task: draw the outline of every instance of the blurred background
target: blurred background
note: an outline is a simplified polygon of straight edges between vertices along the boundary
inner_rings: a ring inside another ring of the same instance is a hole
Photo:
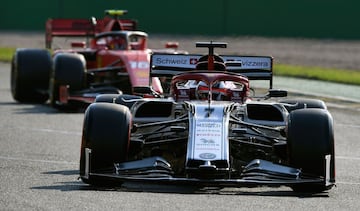
[[[360,6],[360,1],[354,0],[304,0],[300,1],[288,0],[278,0],[274,1],[264,0],[182,0],[128,1],[122,0],[38,0],[28,1],[24,0],[1,0],[0,31],[14,31],[18,30],[39,31],[44,30],[47,18],[89,18],[93,16],[99,19],[103,17],[105,9],[125,9],[129,11],[125,17],[137,19],[139,29],[150,33],[162,34],[232,36],[254,36],[277,37],[289,37],[339,39],[346,39],[355,40],[360,39],[360,28],[357,22],[360,18],[358,10]]]

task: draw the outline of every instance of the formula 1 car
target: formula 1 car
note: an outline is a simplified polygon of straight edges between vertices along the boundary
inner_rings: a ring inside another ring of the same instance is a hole
[[[92,37],[99,33],[103,32],[114,31],[133,31],[137,30],[137,21],[133,19],[120,19],[119,17],[124,15],[129,12],[126,10],[105,10],[105,17],[102,19],[96,19],[94,16],[89,19],[53,19],[51,18],[47,20],[45,26],[46,30],[45,39],[45,44],[46,48],[51,49],[52,47],[54,37]]]
[[[161,53],[153,54],[151,60],[151,76],[171,77],[171,96],[160,98],[148,98],[132,95],[99,95],[93,103],[86,110],[84,119],[80,160],[80,177],[82,181],[91,185],[120,185],[127,181],[195,185],[201,187],[214,186],[219,187],[290,186],[294,191],[316,193],[331,189],[335,184],[335,165],[333,119],[323,101],[312,99],[284,99],[278,102],[279,97],[287,97],[287,91],[272,89],[272,70],[273,58],[266,56],[221,56],[214,54],[214,48],[225,48],[228,44],[220,42],[199,42],[195,46],[209,48],[209,54],[204,56],[192,54],[167,54]],[[268,93],[263,96],[251,96],[249,81],[264,80],[270,82]]]
[[[47,21],[46,47],[50,47],[54,36],[83,38],[87,41],[75,41],[71,43],[71,49],[60,49],[54,50],[52,55],[48,49],[17,49],[13,57],[11,69],[11,89],[13,98],[20,102],[27,102],[44,103],[49,99],[52,106],[59,108],[68,108],[79,103],[86,104],[93,102],[98,94],[111,93],[118,93],[139,94],[136,90],[147,91],[143,94],[157,95],[163,92],[159,81],[156,77],[151,81],[153,90],[149,86],[149,72],[150,54],[156,50],[147,49],[147,33],[136,30],[136,20],[118,19],[119,15],[124,14],[123,11],[112,10],[105,13],[116,16],[112,20],[108,17],[98,21],[93,20],[51,19]],[[175,52],[178,44],[174,43],[161,51],[168,52]]]

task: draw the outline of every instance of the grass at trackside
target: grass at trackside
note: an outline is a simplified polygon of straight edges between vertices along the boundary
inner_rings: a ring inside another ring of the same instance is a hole
[[[328,81],[339,83],[356,85],[360,85],[360,70],[344,70],[332,68],[315,67],[299,66],[280,64],[274,64],[274,75],[283,76],[295,77],[302,78],[319,80]]]
[[[274,75],[281,76],[285,76],[303,78],[320,80],[346,84],[360,85],[360,70],[344,70],[328,68],[316,67],[299,66],[280,64],[274,64]],[[14,48],[0,48],[0,61],[5,62],[10,62],[13,54],[16,49]]]
[[[14,48],[0,48],[0,61],[3,62],[10,62],[14,52],[15,52],[16,49]]]

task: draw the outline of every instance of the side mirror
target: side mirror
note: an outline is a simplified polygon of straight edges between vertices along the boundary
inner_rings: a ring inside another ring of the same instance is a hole
[[[138,86],[140,87],[133,87],[133,91],[135,95],[146,96],[151,97],[149,96],[156,97],[162,97],[162,95],[161,94],[156,92],[151,86],[140,86],[142,87]]]
[[[273,89],[269,89],[268,96],[269,97],[286,97],[287,95],[287,91],[285,90]]]
[[[90,21],[93,27],[95,27],[97,25],[97,21],[95,17],[91,17]]]

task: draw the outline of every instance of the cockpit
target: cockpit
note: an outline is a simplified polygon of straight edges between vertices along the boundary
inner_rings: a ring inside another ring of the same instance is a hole
[[[147,34],[142,32],[132,31],[118,31],[116,32],[107,32],[101,33],[95,36],[94,40],[92,42],[92,47],[97,48],[106,48],[110,50],[146,50],[147,48]]]

